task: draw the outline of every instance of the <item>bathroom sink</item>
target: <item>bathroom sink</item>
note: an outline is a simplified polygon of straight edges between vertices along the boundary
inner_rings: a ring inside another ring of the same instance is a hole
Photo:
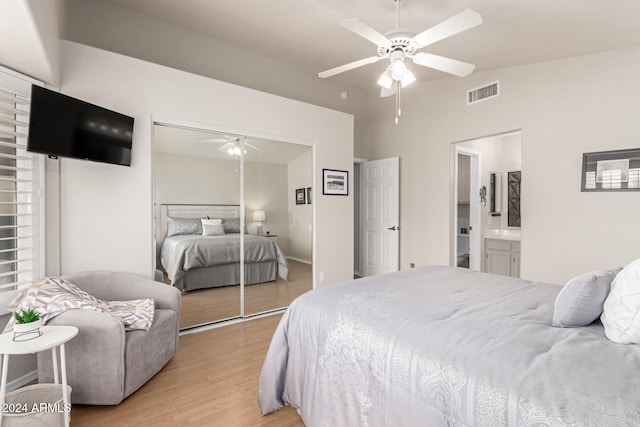
[[[488,230],[484,237],[493,238],[500,238],[512,240],[519,240],[521,236],[521,231],[519,230],[497,229],[492,230]]]

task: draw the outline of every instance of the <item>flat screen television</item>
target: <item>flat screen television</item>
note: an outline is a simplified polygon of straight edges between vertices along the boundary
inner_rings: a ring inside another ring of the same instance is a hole
[[[130,117],[48,89],[32,85],[29,130],[27,140],[27,151],[54,156],[66,157],[130,166],[134,119]]]

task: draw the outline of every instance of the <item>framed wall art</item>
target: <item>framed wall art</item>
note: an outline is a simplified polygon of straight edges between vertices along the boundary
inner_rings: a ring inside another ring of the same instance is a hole
[[[638,149],[630,149],[598,152],[584,153],[583,157],[581,181],[581,191],[585,192],[596,191],[640,191],[640,148]]]
[[[295,197],[296,205],[301,205],[306,203],[305,200],[305,188],[295,189]]]
[[[507,173],[508,179],[508,195],[507,197],[508,227],[521,227],[520,197],[521,183],[521,171],[515,171]]]
[[[348,195],[348,171],[337,170],[327,169],[323,169],[323,194],[328,195]]]

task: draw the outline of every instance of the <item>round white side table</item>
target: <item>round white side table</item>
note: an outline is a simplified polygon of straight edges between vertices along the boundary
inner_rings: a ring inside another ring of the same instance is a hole
[[[7,376],[9,359],[9,355],[16,355],[33,354],[42,351],[51,350],[52,354],[54,375],[54,380],[55,384],[59,384],[57,356],[57,348],[60,348],[60,368],[62,383],[62,392],[63,396],[65,425],[68,426],[70,419],[69,412],[65,409],[69,407],[69,399],[66,392],[67,388],[66,363],[64,344],[73,338],[78,334],[78,328],[71,326],[42,326],[40,329],[42,335],[36,338],[26,341],[13,341],[14,332],[8,332],[0,335],[0,354],[2,354],[2,375],[0,387],[0,403],[4,407],[5,400]],[[2,425],[2,420],[3,414],[0,410],[0,425]]]

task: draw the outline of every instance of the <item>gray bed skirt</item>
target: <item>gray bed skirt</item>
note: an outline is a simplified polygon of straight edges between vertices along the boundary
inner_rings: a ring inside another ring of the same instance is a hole
[[[178,272],[172,285],[181,290],[188,291],[209,288],[240,284],[240,263],[232,263],[218,266],[192,269],[185,272]],[[249,285],[277,280],[278,274],[278,265],[277,261],[268,261],[259,263],[245,264],[245,284]]]

